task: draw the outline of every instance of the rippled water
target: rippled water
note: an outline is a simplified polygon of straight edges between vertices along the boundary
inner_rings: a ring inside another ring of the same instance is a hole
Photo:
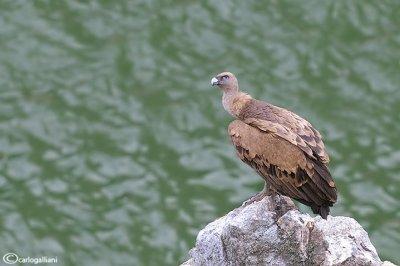
[[[225,129],[231,119],[222,109],[219,91],[209,86],[211,75],[227,69],[237,74],[242,88],[254,96],[293,110],[310,120],[323,134],[331,159],[331,168],[339,188],[339,201],[332,210],[334,215],[353,216],[366,228],[382,259],[400,262],[400,137],[400,3],[395,1],[268,1],[155,1],[1,1],[0,9],[0,253],[13,252],[21,256],[57,256],[60,265],[175,265],[183,260],[194,243],[196,234],[204,225],[231,210],[262,187],[261,179],[236,158]]]

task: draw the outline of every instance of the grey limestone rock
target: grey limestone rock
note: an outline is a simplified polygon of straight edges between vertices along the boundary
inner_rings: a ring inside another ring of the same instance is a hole
[[[328,216],[327,221],[318,216],[314,218],[298,211],[291,199],[283,196],[271,196],[245,206],[240,207],[209,224],[198,233],[195,247],[189,253],[189,260],[182,264],[187,266],[200,265],[352,265],[383,265],[374,247],[369,240],[367,232],[354,219],[346,217],[336,217]]]

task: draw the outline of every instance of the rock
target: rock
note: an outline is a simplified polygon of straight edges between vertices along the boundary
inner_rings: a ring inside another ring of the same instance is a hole
[[[384,261],[382,265],[383,266],[398,266],[389,261]]]
[[[328,216],[327,221],[318,216],[314,218],[306,214],[300,213],[290,198],[282,196],[266,197],[260,201],[236,209],[224,216],[209,224],[198,234],[195,247],[189,253],[190,259],[183,264],[187,266],[200,265],[352,265],[382,265],[382,262],[370,241],[367,233],[354,219],[346,217],[336,217]]]

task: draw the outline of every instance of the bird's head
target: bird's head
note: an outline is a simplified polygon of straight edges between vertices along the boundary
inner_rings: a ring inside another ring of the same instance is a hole
[[[221,89],[225,91],[233,90],[237,91],[238,89],[238,82],[234,74],[233,74],[229,72],[222,72],[211,79],[211,85],[214,86],[216,85],[217,86]]]

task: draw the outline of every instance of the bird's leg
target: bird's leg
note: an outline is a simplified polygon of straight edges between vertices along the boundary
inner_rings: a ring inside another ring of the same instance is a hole
[[[249,199],[245,201],[242,205],[242,206],[246,206],[253,203],[261,200],[265,197],[268,196],[275,195],[276,192],[265,182],[264,185],[263,190],[253,196]]]

